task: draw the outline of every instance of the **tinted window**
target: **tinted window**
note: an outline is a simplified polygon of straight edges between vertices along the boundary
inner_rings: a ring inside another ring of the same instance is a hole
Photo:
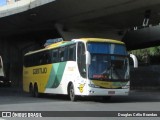
[[[76,59],[76,45],[72,45],[68,47],[68,61],[75,61]]]
[[[78,63],[79,73],[80,71],[81,76],[85,78],[86,76],[86,63],[85,65],[86,61],[85,52],[85,48],[84,43],[78,43],[77,57]]]
[[[61,48],[60,48],[59,52],[59,56],[60,62],[63,62],[68,60],[68,48],[67,47],[63,47]]]
[[[54,63],[59,62],[58,57],[58,49],[54,49],[53,51],[52,49],[52,62]]]
[[[53,50],[39,52],[34,54],[25,56],[24,59],[24,66],[28,67],[32,66],[36,66],[41,65],[54,63],[68,61],[75,61],[76,59],[76,44],[72,44],[72,45],[67,46],[55,49],[51,49]],[[82,48],[82,46],[79,48],[84,50],[84,45]],[[81,53],[83,52],[80,49]],[[82,59],[81,57],[80,59]]]
[[[50,64],[51,62],[51,53],[48,51],[44,51],[42,52],[37,53],[30,55],[28,55],[24,57],[24,66],[28,67],[42,65],[46,64]]]

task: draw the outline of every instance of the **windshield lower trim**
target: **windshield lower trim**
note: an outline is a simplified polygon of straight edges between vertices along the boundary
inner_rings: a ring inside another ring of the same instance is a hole
[[[98,81],[111,82],[127,82],[131,80],[129,79],[91,79],[89,78],[90,81],[97,80]]]

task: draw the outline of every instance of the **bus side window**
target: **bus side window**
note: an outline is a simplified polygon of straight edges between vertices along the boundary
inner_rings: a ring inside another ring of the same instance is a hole
[[[63,62],[64,60],[64,50],[60,50],[59,54],[60,60],[60,62]]]
[[[28,58],[28,66],[33,66],[34,62],[33,61],[33,57],[32,59],[33,55],[29,55]]]
[[[68,61],[67,60],[67,53],[68,49],[67,51],[68,48],[66,47],[62,47],[64,48],[60,48],[59,54],[60,62]]]
[[[43,65],[43,54],[41,54],[43,53],[39,54],[39,65]]]
[[[31,55],[25,57],[28,57],[26,59],[26,63],[27,67],[30,67],[32,62]]]
[[[42,51],[39,55],[39,65],[43,65],[47,62],[46,61],[45,59],[46,59],[44,51],[43,53]]]
[[[57,63],[58,61],[58,51],[59,50],[56,49],[52,50],[52,61],[53,63]]]
[[[67,45],[64,49],[64,61],[68,61],[68,48]]]
[[[71,61],[75,61],[76,59],[76,53],[75,55],[76,51],[75,53],[76,49],[76,45],[71,45],[70,47],[69,45],[68,52],[68,60]]]
[[[40,64],[42,65],[51,63],[51,60],[50,53],[47,51],[43,52],[42,52],[40,56],[41,56],[40,59]]]
[[[50,60],[49,61],[49,56],[48,52],[45,52],[44,55],[43,59],[44,63],[45,64],[49,64]]]
[[[50,64],[51,62],[51,54],[48,50],[45,55],[46,59],[46,64]]]
[[[40,65],[39,64],[39,54],[35,54],[37,55],[31,55],[31,58],[33,62],[32,61],[32,66]]]

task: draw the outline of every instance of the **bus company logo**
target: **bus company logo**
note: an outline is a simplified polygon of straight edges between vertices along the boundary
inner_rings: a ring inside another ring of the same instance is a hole
[[[47,72],[47,68],[46,67],[44,68],[39,68],[33,69],[33,74],[46,74]]]
[[[78,88],[79,89],[81,93],[83,93],[83,89],[85,85],[86,84],[80,84]]]

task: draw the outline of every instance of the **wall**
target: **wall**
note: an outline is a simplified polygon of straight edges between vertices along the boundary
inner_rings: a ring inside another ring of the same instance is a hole
[[[156,90],[160,89],[160,65],[151,65],[149,66],[141,66],[138,68],[136,69],[132,69],[131,67],[131,88],[134,89],[141,89],[148,90],[146,89],[152,90]]]
[[[1,55],[3,59],[5,72],[6,78],[6,80],[11,81],[11,86],[14,87],[18,88],[22,88],[22,80],[23,64],[23,57],[25,53],[31,50],[33,50],[39,47],[39,44],[35,43],[35,41],[30,41],[27,39],[23,38],[23,40],[17,39],[19,38],[0,38],[0,55]]]

